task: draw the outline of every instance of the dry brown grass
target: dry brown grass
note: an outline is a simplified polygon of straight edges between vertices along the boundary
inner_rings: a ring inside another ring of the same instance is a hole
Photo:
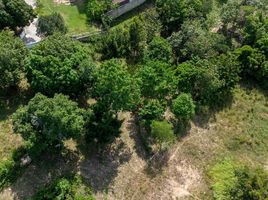
[[[250,164],[267,166],[268,144],[268,103],[267,96],[256,89],[238,88],[235,91],[234,101],[230,108],[226,108],[219,112],[215,113],[208,118],[205,116],[198,116],[191,124],[190,132],[173,146],[166,154],[151,158],[147,156],[140,140],[134,118],[128,113],[121,113],[120,118],[125,119],[121,129],[122,133],[120,137],[114,143],[107,147],[107,151],[93,153],[85,151],[83,155],[78,151],[74,141],[68,141],[66,144],[73,153],[73,159],[60,157],[51,159],[45,158],[41,164],[32,164],[13,186],[8,191],[9,196],[14,196],[20,199],[30,196],[36,191],[37,187],[43,185],[59,175],[69,170],[75,171],[79,171],[85,179],[92,187],[94,193],[97,199],[124,199],[128,200],[135,199],[143,200],[174,199],[212,199],[207,172],[216,161],[225,157],[230,156],[239,161]],[[9,132],[11,127],[5,126],[4,132]],[[7,193],[2,193],[2,198],[6,197]],[[5,143],[12,143],[12,138]],[[7,146],[5,152],[10,151]],[[208,121],[205,125],[202,121]],[[210,120],[203,120],[206,118]]]

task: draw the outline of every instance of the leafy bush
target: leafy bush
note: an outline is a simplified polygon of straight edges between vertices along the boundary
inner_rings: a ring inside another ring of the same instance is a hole
[[[237,56],[240,63],[242,67],[242,72],[244,76],[245,77],[249,77],[254,78],[258,80],[262,80],[266,78],[267,78],[267,70],[265,62],[266,60],[265,55],[258,49],[253,48],[250,46],[246,45],[238,49],[236,49],[235,53]]]
[[[52,95],[55,93],[62,93],[66,94],[71,95],[83,92],[85,88],[90,87],[90,76],[88,76],[89,80],[85,79],[85,75],[84,72],[87,71],[87,75],[91,74],[95,67],[95,64],[92,59],[90,55],[90,50],[77,41],[71,39],[70,37],[58,34],[54,34],[54,35],[47,38],[40,43],[31,50],[31,53],[26,63],[27,73],[26,75],[29,81],[32,88],[37,92],[42,92],[43,94]]]
[[[67,32],[67,28],[65,25],[65,23],[63,17],[58,13],[53,13],[53,14],[45,16],[40,16],[38,20],[38,27],[37,31],[39,35],[40,34],[47,36],[50,35],[52,35],[56,32],[60,32],[64,34]]]
[[[141,119],[148,121],[155,120],[159,120],[163,115],[165,111],[165,107],[161,102],[156,99],[147,99],[149,100],[145,100],[144,104],[140,110],[139,113],[139,117],[140,115]]]
[[[30,200],[60,200],[93,200],[95,199],[92,194],[90,188],[83,186],[82,182],[82,178],[78,175],[70,175],[65,177],[59,178],[52,182],[51,184],[41,188],[38,191]]]
[[[173,96],[175,92],[176,86],[176,80],[170,65],[163,62],[157,61],[149,61],[151,62],[147,62],[140,66],[136,73],[136,77],[140,80],[141,93],[143,97],[157,99],[161,101],[165,98],[169,96]]]
[[[175,141],[176,137],[173,131],[173,127],[172,126],[168,121],[164,120],[165,121],[152,121],[151,126],[151,134],[154,139],[162,146],[164,145],[168,145],[173,142]]]
[[[15,162],[13,160],[9,160],[4,162],[2,161],[0,164],[0,189],[1,189],[6,186],[7,183],[10,182],[10,177],[11,179],[10,175],[14,173],[13,172],[15,166]]]
[[[93,88],[93,96],[103,108],[106,108],[105,112],[108,111],[112,111],[117,112],[121,110],[131,110],[135,108],[140,101],[140,91],[138,83],[136,79],[132,77],[130,73],[128,72],[126,64],[121,60],[116,59],[112,59],[104,62],[96,72],[95,76],[95,80]]]
[[[222,103],[222,101],[226,96],[225,85],[224,74],[222,74],[222,79],[219,73],[219,69],[217,65],[214,64],[207,60],[203,60],[197,59],[197,61],[187,62],[181,64],[175,68],[174,72],[177,78],[177,86],[180,91],[186,93],[190,93],[195,101],[203,105],[207,105],[214,106]]]
[[[120,128],[122,124],[122,122],[118,120],[114,114],[114,113],[107,111],[104,110],[107,108],[100,108],[98,104],[94,107],[94,115],[90,115],[92,116],[88,119],[86,126],[86,140],[89,142],[96,141],[100,144],[105,144],[110,142],[120,135]]]
[[[62,144],[63,140],[71,137],[75,138],[79,136],[83,132],[84,126],[84,110],[80,109],[76,103],[68,99],[68,97],[61,94],[57,94],[52,98],[48,98],[41,94],[36,94],[34,98],[25,106],[17,110],[13,115],[13,121],[14,131],[22,135],[22,136],[29,144],[33,149],[33,153],[38,155],[42,150],[48,150],[58,144]]]
[[[113,4],[112,0],[89,0],[87,6],[87,15],[89,20],[92,21],[96,21],[101,22],[103,14],[108,11],[108,10],[112,8]]]
[[[6,187],[15,182],[18,177],[20,176],[24,169],[20,164],[20,160],[23,155],[27,152],[27,149],[24,147],[17,149],[12,152],[12,156],[10,158],[3,160],[0,161],[0,190],[1,190]]]
[[[20,39],[15,37],[11,32],[6,31],[2,31],[1,33],[0,31],[0,69],[1,73],[0,74],[0,91],[7,88],[11,86],[14,86],[18,84],[20,78],[20,74],[24,71],[24,59],[26,56],[28,52],[24,45],[24,44]]]
[[[170,63],[173,61],[173,54],[171,46],[166,39],[165,39],[161,37],[155,37],[149,44],[145,56],[145,60],[157,60],[165,62]]]
[[[172,111],[178,119],[183,119],[181,120],[187,121],[193,117],[195,113],[195,105],[192,98],[190,94],[182,93],[174,100],[173,99],[172,106]]]
[[[23,27],[29,24],[29,21],[32,21],[35,15],[33,10],[31,6],[27,4],[24,0],[2,0],[4,1],[0,1],[0,30],[5,29],[3,28],[9,27],[14,30],[18,27]]]
[[[212,184],[211,184],[215,199],[218,200],[230,199],[239,200],[243,199],[252,200],[264,200],[268,198],[268,173],[262,169],[258,168],[259,169],[251,169],[245,166],[238,165],[230,159],[225,159],[218,163],[210,170],[209,174],[212,180]]]

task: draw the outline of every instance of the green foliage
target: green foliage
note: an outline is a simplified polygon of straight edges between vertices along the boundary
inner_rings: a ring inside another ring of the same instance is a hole
[[[163,121],[152,121],[151,126],[151,134],[152,136],[156,141],[158,143],[162,146],[164,145],[168,145],[174,142],[176,138],[175,134],[174,134],[172,125],[167,121],[165,120]]]
[[[0,162],[0,190],[4,189],[5,188],[16,181],[17,178],[21,175],[24,170],[24,167],[20,165],[20,160],[23,155],[25,155],[27,149],[23,147],[22,148],[16,149],[11,152],[12,156],[10,158],[6,159],[2,159]]]
[[[105,13],[106,12],[113,7],[113,3],[112,0],[89,0],[87,6],[87,13],[86,11],[89,20],[92,21],[94,21],[101,22],[102,18]]]
[[[0,163],[0,189],[4,189],[2,188],[5,187],[8,182],[10,182],[10,173],[11,175],[15,166],[15,162],[13,160],[9,161],[10,160],[3,162]]]
[[[261,80],[266,77],[265,74],[267,72],[266,70],[265,61],[265,57],[262,53],[262,52],[257,49],[252,48],[251,46],[246,45],[241,48],[237,49],[236,50],[235,52],[238,57],[238,60],[241,64],[242,68],[242,72],[244,75],[245,76],[249,77],[253,77],[257,79],[257,80]]]
[[[254,200],[256,199],[260,200],[264,200],[268,198],[268,172],[261,168],[258,168],[254,170],[247,168],[249,167],[245,167],[240,170],[235,170],[235,174],[238,179],[238,180],[234,188],[232,188],[231,193],[235,200],[244,199]]]
[[[159,12],[159,17],[166,31],[170,32],[178,30],[183,22],[189,19],[189,20],[193,20],[195,18],[202,18],[211,10],[211,6],[208,6],[208,4],[206,0],[156,0],[156,7],[158,14]]]
[[[163,115],[165,111],[165,106],[159,100],[155,99],[147,99],[149,100],[145,100],[142,107],[139,112],[139,117],[140,115],[141,119],[148,121],[155,120],[160,120]]]
[[[268,30],[268,20],[264,13],[255,13],[257,14],[252,14],[246,18],[246,20],[243,34],[244,34],[246,44],[252,45],[256,43],[258,39],[262,38],[267,32]]]
[[[141,17],[144,22],[143,25],[145,29],[147,34],[147,42],[151,42],[154,37],[160,34],[160,33],[162,26],[161,21],[159,19],[158,12],[157,14],[156,9],[152,8],[150,8],[141,14]]]
[[[72,138],[76,138],[83,133],[85,121],[84,120],[84,110],[80,109],[76,103],[68,99],[68,97],[61,94],[57,94],[52,98],[48,98],[41,94],[36,94],[34,98],[25,106],[20,108],[14,113],[12,118],[13,122],[14,131],[20,134],[27,141],[29,146],[34,149],[32,153],[37,155],[44,150],[48,150],[58,144],[62,144],[64,139]]]
[[[185,21],[182,25],[180,31],[173,33],[168,39],[179,61],[184,61],[190,59],[195,56],[202,58],[208,58],[213,57],[217,55],[222,52],[225,52],[228,48],[225,43],[224,38],[221,34],[216,33],[212,33],[212,32],[203,27],[202,21],[198,20],[193,20],[189,21]]]
[[[105,37],[102,38],[102,45],[101,52],[103,56],[105,59],[112,58],[121,58],[126,56],[130,54],[131,52],[130,37],[129,28],[126,26],[120,25],[114,28],[111,28]]]
[[[172,72],[170,65],[159,61],[152,61],[144,64],[140,66],[136,73],[136,77],[140,80],[142,97],[143,96],[149,98],[153,98],[157,99],[162,100],[166,97],[174,94],[176,85],[175,78]]]
[[[168,63],[172,63],[173,59],[173,54],[171,46],[167,41],[167,40],[161,37],[154,37],[152,41],[149,43],[148,48],[145,55],[145,60],[157,60]]]
[[[105,144],[110,142],[120,135],[120,129],[122,122],[117,120],[117,115],[109,111],[107,111],[107,108],[102,106],[103,105],[96,104],[93,108],[94,114],[89,118],[88,118],[86,126],[86,140],[89,142],[96,141],[96,139],[99,144]]]
[[[20,78],[20,74],[24,71],[24,59],[26,56],[28,52],[23,43],[19,38],[15,38],[15,37],[12,33],[7,31],[2,31],[4,32],[0,32],[0,72],[1,70],[0,77],[0,91],[11,86],[16,86]]]
[[[227,54],[222,54],[219,56],[215,57],[215,62],[217,66],[217,69],[219,74],[219,78],[224,81],[222,90],[230,91],[232,89],[238,84],[241,78],[240,79],[241,68],[240,64],[237,60],[236,56],[233,54],[229,53]]]
[[[179,25],[183,22],[185,13],[185,1],[183,0],[156,0],[156,9],[159,15],[159,17],[163,25],[166,30],[170,29],[174,29],[173,30],[179,27]]]
[[[79,175],[69,175],[69,176],[56,179],[51,184],[39,189],[38,191],[30,200],[60,200],[93,200],[95,199],[92,194],[90,188],[83,186],[82,179]],[[83,188],[83,190],[80,189]]]
[[[173,99],[172,106],[172,111],[178,119],[181,119],[187,121],[193,117],[195,113],[195,105],[190,94],[182,93],[174,100]]]
[[[218,200],[224,200],[231,199],[232,197],[230,193],[230,190],[235,187],[236,182],[238,181],[236,176],[235,175],[235,169],[239,167],[230,159],[226,159],[218,163],[210,170],[209,174],[212,180],[211,186],[213,191],[214,198]]]
[[[115,59],[113,59],[104,62],[97,70],[95,76],[95,80],[93,88],[93,97],[97,100],[100,105],[105,107],[107,111],[113,111],[117,112],[121,110],[133,110],[137,106],[140,101],[140,91],[138,83],[136,79],[131,76],[127,69],[127,67],[123,61]]]
[[[147,36],[147,34],[143,24],[144,24],[141,18],[135,17],[133,19],[129,29],[131,51],[135,58],[136,57],[141,57],[143,54],[144,49],[146,44]]]
[[[214,166],[210,171],[210,176],[212,180],[212,187],[215,199],[220,200],[230,199],[239,200],[243,199],[252,200],[258,199],[259,200],[264,200],[268,198],[268,173],[260,168],[255,169],[251,169],[245,166],[239,165],[235,163],[229,159],[225,159]]]
[[[0,30],[6,27],[9,27],[14,30],[18,27],[23,27],[29,24],[29,21],[32,21],[35,15],[33,10],[31,6],[30,6],[23,0],[1,0],[0,3]]]
[[[266,57],[267,60],[268,56],[268,34],[265,34],[265,35],[258,40],[257,39],[256,46]]]
[[[72,40],[70,37],[57,34],[49,37],[33,48],[29,57],[27,60],[27,74],[26,74],[31,86],[35,91],[40,92],[44,94],[52,95],[55,93],[62,93],[71,95],[83,92],[86,87],[90,87],[91,81],[91,75],[95,68],[95,64],[90,56],[90,50],[77,41]],[[86,70],[89,80],[87,80],[84,74]]]
[[[217,69],[215,65],[206,60],[198,60],[194,62],[189,62],[183,63],[174,69],[177,80],[178,89],[182,92],[191,94],[194,100],[202,104],[209,105],[215,105],[215,103],[219,103],[222,96],[221,89],[224,85],[224,81],[220,79]]]
[[[58,13],[53,13],[53,14],[45,16],[40,16],[38,20],[38,28],[37,30],[38,34],[41,34],[46,36],[51,35],[52,35],[57,32],[60,32],[64,34],[67,33],[67,28],[65,25],[65,23],[63,17]]]

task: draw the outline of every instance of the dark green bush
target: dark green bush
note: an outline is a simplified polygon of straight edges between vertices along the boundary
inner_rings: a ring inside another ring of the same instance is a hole
[[[147,99],[149,100],[145,100],[142,107],[139,112],[139,116],[140,116],[142,120],[150,121],[153,120],[160,120],[163,115],[165,111],[165,106],[161,102],[156,99]]]
[[[218,163],[210,170],[209,174],[212,180],[211,186],[214,194],[214,198],[217,200],[227,199],[242,200],[266,200],[268,197],[268,174],[265,170],[260,168],[254,169],[244,166],[237,164],[233,160],[229,159],[225,159]]]
[[[192,98],[190,94],[182,93],[174,100],[173,99],[172,106],[172,111],[178,119],[183,119],[181,120],[187,121],[191,119],[191,117],[193,117],[195,113],[195,105]]]
[[[82,178],[78,175],[70,175],[65,177],[59,178],[52,182],[51,184],[41,188],[38,191],[30,200],[92,200],[96,199],[94,198],[90,189],[82,184]]]
[[[15,112],[12,117],[13,121],[14,131],[22,135],[22,136],[27,142],[30,148],[35,151],[31,153],[38,154],[45,150],[48,150],[59,144],[61,145],[64,139],[73,138],[77,138],[83,133],[84,129],[84,110],[80,109],[76,103],[68,99],[68,97],[61,94],[57,94],[52,98],[48,98],[41,94],[36,94],[34,98],[30,100],[27,106],[22,107]]]
[[[105,13],[106,12],[113,7],[113,3],[112,0],[89,0],[87,6],[87,13],[86,11],[89,21],[94,21],[101,22],[102,18]]]
[[[67,28],[65,25],[65,23],[63,17],[58,13],[52,13],[54,14],[43,16],[41,15],[38,20],[38,28],[37,30],[38,34],[41,34],[46,36],[51,35],[52,35],[57,32],[60,32],[64,34],[67,33]]]
[[[30,55],[27,60],[26,68],[27,73],[26,75],[29,82],[32,88],[37,92],[41,92],[44,94],[51,95],[51,96],[55,93],[62,93],[70,95],[80,94],[84,92],[86,88],[90,87],[90,76],[88,76],[89,80],[85,79],[85,71],[92,73],[92,71],[95,67],[95,64],[91,57],[91,50],[84,45],[79,42],[72,39],[68,36],[66,36],[59,34],[55,34],[50,36],[44,40],[32,49]]]

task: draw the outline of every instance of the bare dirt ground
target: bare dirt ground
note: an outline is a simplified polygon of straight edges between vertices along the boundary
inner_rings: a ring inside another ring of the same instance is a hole
[[[102,163],[99,161],[86,160],[80,167],[81,173],[92,185],[97,199],[126,199],[133,200],[137,199],[141,200],[172,199],[170,200],[189,199],[199,199],[191,192],[199,191],[205,183],[201,173],[198,168],[192,165],[190,161],[181,150],[185,142],[185,141],[194,140],[197,138],[191,136],[187,137],[182,141],[178,143],[178,145],[164,156],[159,156],[156,161],[157,166],[152,166],[147,163],[151,163],[155,157],[147,157],[137,134],[138,132],[133,117],[128,113],[123,113],[120,117],[125,119],[125,120],[122,126],[122,134],[120,138],[117,142],[119,144],[115,150],[116,153],[119,145],[121,149],[120,152],[113,155],[107,155],[107,157]],[[109,162],[109,156],[112,160]]]
[[[197,199],[195,192],[200,190],[205,184],[201,171],[195,166],[191,162],[181,149],[186,143],[196,139],[194,134],[203,134],[193,128],[193,133],[186,137],[180,142],[164,156],[147,157],[139,138],[138,133],[134,118],[128,113],[121,113],[119,118],[124,119],[121,130],[122,132],[121,137],[114,142],[107,151],[101,153],[79,161],[74,158],[75,162],[70,162],[60,158],[54,163],[47,167],[48,163],[42,163],[30,165],[22,176],[17,180],[15,184],[3,191],[0,195],[0,200],[25,199],[34,194],[37,188],[49,182],[54,178],[70,170],[80,172],[87,182],[91,185],[96,198],[100,200],[104,199],[113,200],[123,199],[136,200],[155,200],[162,199],[173,200]],[[153,159],[156,159],[157,166],[154,166]]]

